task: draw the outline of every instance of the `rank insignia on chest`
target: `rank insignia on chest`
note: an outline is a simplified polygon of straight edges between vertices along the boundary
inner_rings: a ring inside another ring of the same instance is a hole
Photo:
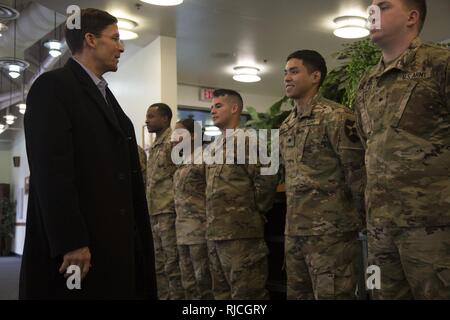
[[[286,140],[286,146],[289,147],[294,147],[295,145],[295,137],[293,136],[288,136]]]
[[[344,130],[347,137],[351,142],[355,143],[359,141],[359,137],[357,131],[355,122],[351,120],[348,119],[345,121]]]

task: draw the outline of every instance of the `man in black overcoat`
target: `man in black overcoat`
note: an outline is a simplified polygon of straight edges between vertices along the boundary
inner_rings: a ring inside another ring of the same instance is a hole
[[[108,71],[116,72],[120,56],[124,49],[119,37],[116,18],[106,12],[95,9],[82,9],[81,14],[81,28],[65,29],[66,41],[73,55],[64,67],[41,75],[34,83],[28,95],[26,112],[24,121],[27,153],[30,167],[30,190],[25,243],[20,278],[20,299],[156,299],[156,287],[152,238],[143,182],[139,165],[138,151],[133,124],[125,114],[109,89],[102,75]]]

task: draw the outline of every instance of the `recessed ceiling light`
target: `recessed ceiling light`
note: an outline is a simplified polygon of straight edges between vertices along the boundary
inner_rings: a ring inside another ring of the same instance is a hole
[[[335,18],[334,21],[336,28],[333,32],[335,36],[342,38],[351,39],[362,38],[367,36],[371,33],[367,27],[367,19],[363,17],[359,16],[343,16]]]
[[[183,3],[184,0],[140,0],[143,2],[155,5],[164,6],[175,6]]]
[[[235,80],[235,81],[248,83],[261,81],[260,80],[262,79],[258,76],[259,69],[255,67],[242,66],[238,66],[234,68],[235,75],[234,73],[233,79]]]

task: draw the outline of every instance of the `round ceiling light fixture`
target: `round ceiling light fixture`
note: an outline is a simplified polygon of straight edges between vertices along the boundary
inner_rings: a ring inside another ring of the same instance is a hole
[[[118,20],[117,26],[118,26],[121,41],[122,40],[130,40],[135,39],[139,37],[138,34],[132,31],[130,31],[138,26],[136,22],[129,19],[121,18],[117,18]]]
[[[62,45],[60,41],[58,40],[56,40],[52,39],[54,40],[49,40],[44,43],[44,46],[49,49],[49,53],[53,58],[57,57],[61,55],[61,49]]]
[[[3,21],[13,20],[17,19],[20,15],[20,13],[15,9],[4,4],[0,4],[0,20]]]
[[[359,16],[343,16],[335,18],[333,21],[336,25],[334,32],[333,32],[335,36],[342,38],[349,39],[353,39],[362,38],[368,36],[370,32],[367,26],[367,19],[363,17]]]
[[[3,117],[4,119],[5,117],[6,123],[6,124],[10,125],[14,124],[14,122],[17,117],[16,117],[13,115],[9,114]]]
[[[15,106],[19,108],[19,112],[22,114],[25,114],[26,108],[26,103],[23,102],[18,104]]]
[[[254,82],[258,82],[262,79],[258,76],[259,69],[255,67],[243,66],[238,66],[234,68],[234,73],[235,73],[233,77],[234,80],[240,82],[250,83]]]
[[[174,6],[182,4],[184,0],[140,0],[143,2],[155,5],[162,6]]]
[[[19,77],[22,71],[29,67],[29,63],[24,60],[19,59],[15,58],[0,58],[0,67],[6,69],[9,75],[12,79],[15,79]]]

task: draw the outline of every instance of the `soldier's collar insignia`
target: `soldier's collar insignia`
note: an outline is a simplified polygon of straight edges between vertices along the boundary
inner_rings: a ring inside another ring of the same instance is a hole
[[[294,147],[295,145],[295,136],[291,135],[287,137],[286,140],[286,146],[289,147]]]

